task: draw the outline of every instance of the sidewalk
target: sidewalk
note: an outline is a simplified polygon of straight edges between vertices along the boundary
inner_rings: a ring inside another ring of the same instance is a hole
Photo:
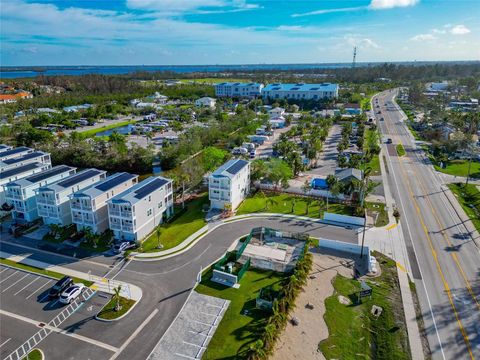
[[[142,291],[138,286],[120,281],[113,280],[82,272],[65,267],[54,265],[28,258],[29,254],[23,255],[14,255],[0,250],[0,257],[14,262],[23,264],[42,269],[46,269],[53,272],[57,272],[65,275],[85,280],[95,282],[91,287],[92,289],[111,294],[114,294],[114,289],[121,285],[121,296],[138,301],[142,298]]]

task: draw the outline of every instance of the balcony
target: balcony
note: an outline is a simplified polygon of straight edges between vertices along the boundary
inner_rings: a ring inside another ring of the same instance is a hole
[[[21,194],[17,194],[9,192],[8,192],[6,196],[7,198],[8,199],[23,200],[23,198]]]
[[[110,216],[119,217],[120,217],[120,211],[118,210],[114,210],[108,209],[108,213]]]
[[[121,224],[119,223],[115,223],[111,222],[110,224],[110,228],[113,230],[121,230]]]
[[[41,197],[37,197],[37,204],[44,205],[56,205],[56,201],[53,199],[45,198]]]
[[[122,231],[131,232],[133,232],[133,226],[131,225],[122,225]]]

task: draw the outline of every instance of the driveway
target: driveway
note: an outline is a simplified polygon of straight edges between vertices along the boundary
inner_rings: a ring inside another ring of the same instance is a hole
[[[341,134],[342,128],[339,124],[334,124],[330,130],[327,138],[324,144],[322,153],[318,161],[318,167],[311,169],[305,173],[306,175],[321,176],[325,177],[330,174],[334,174],[337,164],[338,153],[337,146],[341,138]]]

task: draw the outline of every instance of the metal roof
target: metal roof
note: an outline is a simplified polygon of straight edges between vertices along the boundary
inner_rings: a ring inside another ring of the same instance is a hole
[[[104,192],[109,190],[113,188],[126,181],[133,179],[134,178],[138,176],[128,173],[124,172],[122,173],[118,173],[113,175],[109,177],[105,180],[95,186],[94,187],[99,190]]]
[[[81,172],[68,177],[56,183],[56,185],[61,186],[59,187],[67,188],[73,186],[82,182],[88,179],[106,172],[101,170],[93,169],[89,169]]]
[[[338,90],[338,84],[329,83],[313,84],[294,84],[290,83],[280,84],[276,83],[274,84],[270,84],[264,87],[263,91],[330,91],[334,92]]]
[[[0,173],[0,180],[4,180],[9,178],[26,172],[37,168],[42,168],[40,167],[45,166],[45,164],[37,163],[32,163],[20,166],[1,172]]]
[[[214,176],[223,176],[232,177],[238,173],[242,169],[249,164],[249,162],[245,160],[241,159],[233,159],[228,161],[217,169],[211,174]]]
[[[15,158],[7,159],[2,162],[6,164],[9,165],[10,165],[27,160],[43,156],[48,154],[40,151],[34,151],[36,152],[27,153],[26,155]]]

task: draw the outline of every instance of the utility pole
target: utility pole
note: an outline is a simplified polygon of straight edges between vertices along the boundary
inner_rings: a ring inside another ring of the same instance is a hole
[[[355,46],[354,45],[353,54],[352,69],[355,69],[356,65],[356,59],[357,51],[357,47]]]

